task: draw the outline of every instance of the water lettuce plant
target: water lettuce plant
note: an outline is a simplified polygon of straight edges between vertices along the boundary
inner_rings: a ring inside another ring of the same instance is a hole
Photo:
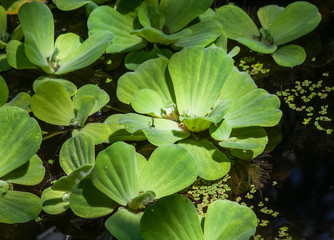
[[[35,81],[33,86],[36,93],[32,96],[31,105],[32,111],[37,118],[53,125],[81,127],[80,129],[76,129],[71,133],[74,135],[81,133],[87,134],[93,138],[95,144],[99,144],[105,141],[108,137],[110,133],[108,126],[102,123],[89,123],[85,125],[87,118],[91,115],[99,111],[105,104],[109,102],[109,95],[97,86],[92,84],[86,84],[77,90],[76,86],[72,83],[63,79],[56,79],[44,77],[40,77]]]
[[[300,46],[293,44],[286,44],[305,35],[317,27],[321,20],[321,15],[316,6],[304,1],[298,1],[290,4],[286,8],[275,5],[268,5],[259,9],[257,13],[258,18],[261,24],[260,30],[250,17],[240,7],[233,5],[225,5],[218,9],[214,18],[222,24],[225,35],[229,38],[237,41],[254,51],[266,54],[271,54],[278,65],[288,67],[292,67],[303,63],[306,57],[305,50]]]
[[[107,31],[97,31],[84,41],[77,35],[73,33],[60,34],[54,42],[54,21],[52,13],[46,5],[40,2],[31,2],[23,5],[20,9],[18,15],[24,36],[24,43],[16,40],[9,41],[6,48],[8,64],[17,69],[21,69],[34,68],[38,67],[47,73],[59,75],[80,69],[89,65],[98,59],[102,55],[112,39],[113,34]],[[40,14],[35,14],[37,12]]]
[[[0,109],[0,144],[1,148],[0,153],[0,223],[20,223],[29,221],[37,217],[41,210],[41,201],[35,194],[15,190],[15,184],[31,186],[40,183],[44,177],[45,170],[41,160],[36,154],[42,140],[42,132],[36,120],[30,117],[26,111],[17,107],[7,106],[2,106]]]
[[[199,176],[207,180],[215,180],[225,175],[230,170],[230,159],[221,148],[231,149],[231,154],[243,159],[251,159],[262,153],[268,140],[264,127],[274,126],[279,122],[281,115],[279,108],[280,102],[278,98],[262,89],[258,89],[251,77],[246,72],[240,72],[234,67],[232,58],[221,49],[216,47],[205,48],[201,47],[188,47],[173,55],[170,60],[163,57],[147,61],[139,66],[135,71],[124,74],[118,81],[117,94],[118,99],[123,103],[130,104],[137,113],[124,114],[118,118],[118,122],[131,134],[142,131],[150,143],[159,146],[177,142],[188,150],[196,159],[199,170]],[[111,126],[113,134],[121,129],[116,130]],[[113,141],[111,135],[108,141]],[[128,135],[128,139],[132,137]]]
[[[158,200],[147,208],[143,214],[139,214],[128,212],[124,210],[116,213],[107,220],[105,224],[107,229],[116,237],[119,239],[153,240],[154,239],[197,240],[208,240],[249,239],[255,233],[257,225],[257,218],[254,212],[250,208],[238,204],[238,203],[226,200],[219,200],[214,202],[209,205],[205,218],[201,218],[197,213],[193,204],[187,197],[180,195],[171,195]]]
[[[218,22],[210,18],[198,20],[199,16],[209,9],[213,1],[211,0],[182,0],[174,1],[164,0],[160,1],[156,0],[145,0],[136,10],[132,15],[128,14],[122,14],[112,7],[106,6],[97,7],[90,15],[88,19],[88,23],[89,35],[94,35],[96,31],[107,30],[114,34],[112,42],[106,50],[107,53],[111,53],[128,52],[142,49],[150,43],[162,45],[170,45],[174,48],[178,49],[193,45],[206,46],[215,41],[222,33],[222,28]],[[158,58],[158,54],[166,55],[163,51],[156,53],[141,51],[132,56],[131,55],[126,59],[126,63],[131,62],[142,63],[144,59],[149,59],[149,55],[153,55]],[[197,18],[197,24],[191,22]],[[142,58],[141,62],[138,59]]]

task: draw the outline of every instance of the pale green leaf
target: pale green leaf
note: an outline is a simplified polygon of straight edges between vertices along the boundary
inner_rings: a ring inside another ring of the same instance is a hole
[[[33,88],[34,92],[37,92],[37,89],[45,82],[51,81],[52,82],[56,82],[62,84],[66,89],[69,95],[71,96],[75,95],[77,91],[77,87],[71,82],[67,80],[63,79],[55,78],[51,78],[43,76],[39,77],[33,82]]]
[[[57,59],[62,59],[73,52],[79,47],[81,46],[83,40],[77,34],[71,33],[66,33],[58,36],[55,43],[55,48],[59,50],[59,52],[57,56],[56,55]]]
[[[57,7],[58,8],[63,11],[68,11],[76,9],[81,7],[88,3],[93,2],[89,0],[56,0],[52,0],[53,2]]]
[[[55,215],[62,213],[68,209],[69,207],[69,203],[70,202],[66,201],[67,195],[70,194],[63,191],[57,191],[53,190],[49,187],[43,191],[41,198],[43,211],[44,211],[48,214]]]
[[[106,141],[109,137],[111,133],[109,126],[103,123],[88,123],[81,129],[74,129],[72,132],[72,136],[76,136],[78,134],[82,133],[91,137],[95,145],[101,144],[102,143]]]
[[[24,44],[22,42],[15,40],[11,40],[7,45],[6,47],[7,59],[9,65],[16,69],[27,69],[36,68],[36,66],[31,62],[29,60],[26,55],[25,50]]]
[[[76,114],[76,120],[77,124],[81,127],[83,127],[90,113],[93,109],[95,105],[95,98],[92,96],[87,95],[83,95],[76,101],[75,102],[75,107],[77,111]]]
[[[161,117],[162,113],[162,109],[164,108],[164,104],[163,101],[158,93],[153,90],[149,89],[141,89],[135,93],[131,101],[131,105],[133,108],[137,113],[146,114],[158,117]]]

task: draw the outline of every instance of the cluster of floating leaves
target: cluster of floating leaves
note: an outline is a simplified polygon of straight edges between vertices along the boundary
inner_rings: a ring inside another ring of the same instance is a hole
[[[327,134],[331,134],[334,130],[330,128],[327,128],[323,126],[326,121],[328,123],[332,121],[332,119],[328,117],[328,105],[318,104],[318,101],[324,101],[333,90],[334,92],[334,86],[326,86],[323,79],[315,83],[309,80],[305,80],[302,82],[296,80],[295,85],[293,89],[287,89],[283,91],[279,91],[276,93],[279,97],[283,98],[284,102],[293,110],[300,112],[304,112],[305,116],[303,119],[302,124],[307,125],[313,121],[316,128],[321,131],[325,131]],[[329,73],[323,73],[323,77],[327,78],[329,75]]]
[[[240,69],[247,72],[251,75],[253,76],[259,74],[265,74],[269,72],[271,70],[264,67],[263,63],[261,63],[254,58],[256,57],[248,57],[246,56],[241,59],[238,65]]]

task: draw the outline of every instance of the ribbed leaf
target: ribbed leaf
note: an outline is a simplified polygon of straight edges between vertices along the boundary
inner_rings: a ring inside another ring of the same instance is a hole
[[[41,201],[37,196],[27,192],[9,191],[2,197],[0,197],[0,222],[9,224],[18,223],[23,223],[27,222],[36,218],[41,211],[42,208]]]
[[[28,113],[22,109],[15,107],[7,107],[5,106],[0,108],[0,177],[1,177],[12,171],[27,162],[36,153],[40,146],[42,139],[42,135],[41,130],[36,120],[30,117]]]
[[[112,44],[106,49],[107,53],[125,52],[137,50],[142,48],[146,45],[141,38],[135,35],[129,34],[135,29],[133,28],[134,20],[132,17],[123,15],[112,8],[108,6],[100,6],[95,9],[90,15],[88,19],[88,23],[89,35],[93,35],[97,31],[103,30],[113,32],[114,36],[112,40]]]
[[[85,67],[91,64],[101,57],[101,56],[105,51],[111,42],[113,35],[110,31],[97,31],[92,34],[78,47],[72,51],[66,51],[67,55],[62,58],[59,57],[59,63],[60,67],[56,72],[56,74],[63,74],[77,70]]]
[[[140,220],[143,214],[142,212],[140,213],[133,213],[123,208],[119,208],[117,212],[112,215],[105,223],[105,226],[110,233],[118,239],[127,240],[143,240],[140,233]]]
[[[141,174],[139,179],[140,187],[140,191],[146,191],[148,190],[152,191],[156,194],[156,198],[160,198],[177,192],[191,185],[197,179],[197,166],[194,157],[183,147],[176,145],[164,145],[157,148],[152,154]]]
[[[26,111],[29,112],[31,112],[31,96],[27,93],[23,92],[21,92],[15,96],[11,101],[5,104],[7,106],[13,106],[21,108]]]
[[[287,43],[305,35],[310,32],[317,27],[321,20],[321,15],[316,7],[310,3],[303,1],[300,1],[289,4],[270,26],[268,29],[272,36],[276,45],[281,45]]]
[[[290,45],[285,45],[281,47],[275,52],[272,55],[276,63],[282,66],[287,67],[293,67],[301,64],[305,61],[306,57],[306,53],[304,49],[301,47],[297,45],[292,45],[288,44]]]
[[[213,0],[161,0],[158,10],[165,16],[165,24],[170,34],[179,31],[186,26],[193,20],[208,9],[212,5]]]
[[[23,43],[19,41],[15,40],[11,40],[6,46],[7,60],[10,66],[14,67],[16,69],[26,69],[37,68],[27,57],[25,52],[25,48]]]
[[[104,150],[99,153],[96,160],[95,166],[92,172],[92,178],[93,183],[96,187],[110,198],[122,205],[125,206],[129,200],[138,195],[138,176],[136,160],[135,149],[132,145],[129,145],[123,142],[116,142]]]
[[[69,195],[70,194],[63,191],[57,191],[53,190],[49,187],[43,191],[41,198],[43,211],[47,212],[46,213],[54,215],[62,213],[68,209],[69,207],[69,203],[67,199],[66,199]]]
[[[238,38],[249,38],[251,39],[255,37],[259,37],[260,33],[257,27],[251,18],[242,9],[235,5],[224,5],[217,10],[214,19],[220,22],[223,28],[223,31],[228,38],[235,40]]]
[[[140,130],[143,131],[147,139],[154,145],[159,146],[165,144],[170,144],[174,143],[179,140],[186,138],[190,135],[190,132],[184,130],[180,128],[177,122],[171,120],[154,118],[154,125],[151,117],[144,116],[136,114],[131,113],[123,115],[119,119],[119,124],[123,124],[126,130],[131,133],[134,133]]]
[[[84,178],[80,183],[76,185],[72,188],[72,192],[70,196],[70,206],[72,211],[78,216],[86,218],[94,218],[104,216],[109,214],[117,207],[117,203],[112,200],[107,196],[96,188],[93,184],[91,178]]]
[[[212,143],[206,139],[203,139],[199,141],[194,140],[190,139],[186,139],[177,144],[187,149],[188,152],[193,156],[197,163],[198,171],[198,175],[202,178],[206,180],[215,180],[220,178],[224,176],[229,172],[231,165],[230,161],[227,156],[223,153]]]
[[[79,47],[80,47],[83,41],[79,35],[72,33],[66,33],[58,36],[55,43],[55,48],[59,50],[59,52],[57,56],[56,55],[57,59],[62,59],[68,55],[73,52]]]
[[[44,177],[45,171],[45,167],[44,169],[43,164],[40,158],[35,154],[28,162],[12,171],[1,178],[1,179],[6,181],[10,183],[25,185],[30,185],[28,186],[36,185],[42,181]]]
[[[45,82],[38,88],[37,92],[33,95],[31,105],[32,110],[35,116],[41,120],[51,124],[69,126],[73,118],[75,117],[74,112],[74,105],[66,89],[60,83],[52,82]]]
[[[130,104],[131,100],[136,92],[141,89],[151,89],[158,93],[164,102],[173,101],[173,94],[171,88],[172,88],[172,84],[169,78],[165,76],[166,66],[167,68],[168,59],[164,58],[160,58],[156,59],[148,60],[136,68],[135,72],[126,73],[120,77],[118,81],[117,94],[118,99],[123,103]]]
[[[72,132],[72,136],[75,136],[81,133],[87,135],[91,137],[95,145],[101,144],[102,143],[106,141],[109,137],[111,133],[111,131],[107,124],[101,123],[88,123],[81,129],[74,129]]]
[[[276,5],[268,5],[264,7],[263,7],[258,10],[257,15],[263,28],[266,29],[268,29],[279,15],[281,14],[284,9],[283,7],[280,7]]]
[[[145,240],[154,240],[158,239],[163,240],[204,240],[203,235],[198,215],[194,206],[189,198],[179,195],[172,195],[158,200],[156,203],[148,207],[141,218],[140,229],[142,235]]]
[[[80,125],[78,126],[83,127],[88,117],[90,112],[92,111],[94,107],[96,102],[94,97],[93,96],[85,95],[81,97],[75,102],[76,114],[76,118],[74,123]]]
[[[95,154],[94,143],[91,137],[84,134],[77,134],[66,141],[62,146],[59,155],[59,162],[62,168],[67,175],[71,174],[75,170],[85,165],[94,164],[95,160]]]
[[[206,215],[204,227],[204,240],[242,240],[249,239],[255,233],[257,225],[257,218],[255,214],[249,207],[240,205],[238,203],[227,200],[218,200],[211,204],[208,208]]]
[[[233,64],[233,60],[221,49],[216,47],[212,47],[205,49],[202,47],[189,47],[191,48],[186,48],[172,56],[168,67],[174,88],[177,106],[180,115],[191,116],[205,116],[214,104],[224,83],[232,70]]]

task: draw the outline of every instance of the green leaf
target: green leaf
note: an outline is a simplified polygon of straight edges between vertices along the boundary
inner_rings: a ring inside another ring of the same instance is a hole
[[[148,190],[152,191],[156,194],[156,198],[160,198],[177,192],[189,186],[196,180],[197,176],[197,166],[194,157],[184,148],[180,146],[176,145],[164,145],[157,148],[152,154],[141,174],[139,179],[140,187],[140,191],[144,191]]]
[[[4,79],[0,76],[0,106],[4,105],[7,101],[9,95],[9,91],[6,83]]]
[[[118,141],[141,141],[146,140],[146,138],[145,134],[141,131],[137,131],[133,133],[129,133],[125,128],[124,126],[118,123],[120,117],[124,115],[122,114],[113,114],[106,119],[104,123],[110,127],[111,132],[109,137],[106,141],[106,143],[110,143],[111,144]]]
[[[214,104],[224,83],[231,72],[233,67],[233,61],[222,49],[215,47],[211,47],[206,49],[202,47],[190,47],[182,50],[171,57],[168,67],[171,78],[173,83],[177,107],[181,116],[204,116],[209,113],[210,109]]]
[[[14,67],[16,69],[33,69],[37,67],[27,58],[25,51],[25,48],[23,43],[19,41],[15,40],[11,40],[6,46],[7,60],[10,66]]]
[[[157,202],[147,208],[142,217],[140,223],[140,230],[142,235],[145,240],[154,240],[158,239],[163,240],[204,240],[203,235],[198,215],[195,208],[190,199],[187,198],[181,195],[172,195],[158,200]]]
[[[135,149],[134,147],[123,142],[116,142],[98,154],[94,168],[92,171],[92,178],[93,183],[96,187],[110,198],[122,205],[126,206],[129,201],[139,193],[138,188],[138,174],[137,170],[136,161]]]
[[[5,53],[0,53],[0,72],[9,70],[11,67],[8,62],[7,58],[7,54]]]
[[[42,207],[40,198],[28,192],[9,191],[2,197],[0,197],[0,222],[9,224],[18,223],[23,223],[27,222],[36,218],[41,211]]]
[[[173,52],[168,49],[159,49],[154,43],[153,49],[149,51],[145,49],[137,51],[134,51],[127,54],[124,61],[126,68],[130,70],[134,70],[141,64],[148,60],[164,56],[168,58],[170,58],[171,55],[172,57]]]
[[[275,52],[277,49],[277,45],[269,45],[265,43],[252,38],[241,38],[243,37],[235,39],[237,40],[237,41],[246,46],[252,50],[258,52],[266,54],[269,54]]]
[[[92,96],[95,100],[95,104],[92,110],[90,111],[88,115],[92,115],[94,113],[100,110],[104,105],[108,103],[110,99],[108,94],[103,90],[96,85],[91,84],[87,84],[78,89],[78,90],[74,98],[73,99],[74,104],[77,110],[78,108],[78,103],[80,100],[82,98],[86,96]]]
[[[160,44],[165,45],[169,45],[173,43],[179,39],[189,36],[192,32],[190,29],[184,29],[181,31],[176,33],[170,34],[166,34],[160,30],[156,29],[152,27],[145,27],[137,30],[133,30],[131,33],[139,36],[143,38],[152,43]]]
[[[82,41],[81,37],[76,34],[72,33],[66,33],[58,36],[55,43],[55,49],[58,49],[59,51],[58,55],[55,57],[58,59],[62,59],[68,55],[73,52],[79,47],[81,46],[83,39]]]
[[[149,60],[140,65],[136,68],[135,72],[130,72],[126,73],[120,77],[118,81],[117,92],[117,96],[120,101],[129,105],[134,95],[138,90],[145,89],[149,89],[153,90],[158,93],[164,102],[168,102],[173,101],[173,96],[172,83],[170,79],[165,76],[166,68],[168,63],[168,59],[164,58],[159,58],[155,59]]]
[[[212,137],[216,140],[221,140],[219,141],[225,140],[229,138],[232,131],[232,126],[228,123],[229,122],[224,120],[219,123],[215,125],[213,123],[210,127],[209,130],[211,137]]]
[[[41,198],[43,211],[44,211],[48,214],[55,215],[62,213],[68,209],[69,207],[69,203],[66,199],[69,193],[67,193],[63,191],[57,191],[53,190],[49,187],[43,191]]]
[[[231,148],[230,152],[232,155],[245,160],[250,160],[254,158],[263,152],[268,142],[268,138],[265,130],[261,127],[250,127],[246,128],[239,128],[233,129],[229,139],[219,142],[219,145],[226,148]]]
[[[188,130],[192,132],[198,132],[203,131],[209,128],[209,127],[212,122],[209,118],[205,117],[180,117],[181,122],[186,125]]]
[[[42,181],[44,177],[45,173],[45,169],[42,162],[40,158],[35,154],[28,162],[19,167],[2,177],[1,179],[6,181],[10,183],[25,185],[31,186],[36,185]]]
[[[79,126],[82,127],[83,127],[88,117],[90,112],[93,110],[95,103],[96,102],[94,97],[92,96],[86,95],[82,95],[75,103],[75,107],[77,111],[76,116],[77,117],[76,120]]]
[[[297,1],[299,2],[294,2],[288,5],[278,17],[273,22],[268,29],[272,36],[276,45],[282,45],[289,42],[299,38],[305,35],[310,32],[317,27],[321,20],[321,15],[316,7],[310,3],[303,1]]]
[[[15,106],[27,111],[28,112],[32,111],[31,110],[31,97],[28,93],[22,92],[21,92],[15,96],[11,101],[5,104],[7,106]]]
[[[131,133],[134,133],[140,130],[142,130],[151,144],[158,146],[166,144],[171,144],[179,140],[189,137],[191,133],[180,128],[177,122],[171,120],[154,118],[154,126],[153,126],[151,117],[144,116],[136,114],[130,113],[124,115],[119,118],[119,124],[123,124],[126,130]]]
[[[47,6],[43,3],[39,2],[33,2],[22,5],[20,9],[18,15],[20,21],[21,27],[25,37],[25,48],[26,54],[30,61],[34,63],[39,66],[46,66],[48,65],[46,61],[51,55],[54,49],[54,21],[53,16],[51,12]],[[38,14],[34,13],[38,12]],[[44,59],[44,61],[41,60]]]
[[[5,35],[7,31],[7,16],[6,11],[0,4],[0,40],[2,40]]]
[[[81,167],[87,165],[93,165],[95,162],[95,154],[94,143],[91,137],[84,134],[78,134],[73,136],[65,142],[62,146],[60,150],[59,157],[59,161],[60,165],[64,171],[68,175],[72,173],[72,172]]]
[[[71,96],[75,95],[77,91],[77,87],[71,82],[67,80],[63,79],[55,78],[51,78],[43,76],[39,77],[33,82],[33,88],[34,92],[37,92],[37,89],[45,82],[50,82],[48,81],[55,82],[62,84],[66,89],[69,95]]]
[[[228,121],[228,124],[234,128],[237,127],[263,126],[273,126],[277,124],[282,116],[282,112],[279,110],[280,102],[276,95],[270,94],[263,89],[256,89],[251,91],[232,103],[224,116],[225,121]]]
[[[202,178],[206,180],[215,180],[220,178],[224,176],[229,172],[231,165],[230,161],[227,156],[223,153],[212,143],[206,139],[202,139],[198,141],[191,139],[185,139],[177,144],[187,149],[188,152],[193,156],[197,163],[198,171],[198,175]]]
[[[103,30],[113,32],[114,36],[112,40],[112,44],[107,48],[106,52],[108,53],[127,52],[136,50],[141,49],[146,45],[141,38],[135,35],[130,34],[134,29],[133,25],[135,19],[129,16],[123,15],[112,8],[108,6],[100,6],[95,9],[90,15],[87,23],[89,31],[89,35],[93,35],[97,31]]]
[[[222,28],[219,22],[214,20],[206,20],[208,21],[201,22],[196,24],[189,27],[190,30],[192,30],[192,34],[188,36],[186,36],[180,39],[173,43],[173,47],[181,48],[195,46],[202,46],[204,47],[215,41],[222,33]]]
[[[59,83],[53,82],[45,82],[38,88],[36,93],[32,97],[31,107],[33,112],[35,116],[41,120],[51,124],[58,125],[69,126],[74,118],[74,105],[71,99],[69,94],[64,86]]]
[[[130,13],[128,12],[132,12],[145,0],[119,0],[116,2],[116,6],[119,12],[123,14]]]
[[[255,233],[257,225],[257,218],[255,214],[249,207],[240,205],[238,203],[227,200],[219,200],[209,205],[205,220],[204,227],[204,240],[240,240],[249,239]]]
[[[78,216],[86,218],[94,218],[104,216],[109,214],[117,207],[117,203],[112,200],[107,196],[103,193],[98,190],[93,184],[91,178],[84,178],[80,183],[76,185],[72,188],[72,192],[70,196],[70,206],[72,211]]]
[[[161,117],[162,113],[162,109],[164,108],[164,104],[159,94],[153,90],[149,89],[141,89],[135,93],[131,101],[131,105],[136,112],[138,113],[151,115],[157,117]]]
[[[81,181],[81,179],[82,179],[90,173],[93,167],[93,165],[91,164],[89,165],[84,165],[74,170],[70,175],[61,177],[61,178],[57,180],[51,188],[52,190],[68,192],[70,193],[72,191],[72,187]]]
[[[137,211],[139,209],[145,208],[145,205],[153,201],[156,197],[155,193],[152,191],[146,191],[142,193],[141,193],[129,201],[128,206],[129,209]]]
[[[144,213],[133,213],[123,208],[119,208],[117,212],[112,215],[105,223],[105,226],[110,233],[118,239],[127,240],[143,240],[140,233],[140,220],[143,214]]]
[[[301,47],[297,45],[293,45],[289,44],[290,45],[285,45],[281,47],[275,52],[272,55],[276,63],[282,66],[287,67],[293,67],[301,64],[305,61],[306,57],[306,53],[304,49]]]
[[[40,146],[42,139],[42,133],[40,128],[36,120],[30,117],[28,113],[20,108],[14,107],[7,107],[5,106],[0,108],[0,144],[1,148],[0,153],[0,177],[1,177],[12,171],[27,162],[36,153]]]
[[[257,27],[253,21],[239,6],[231,5],[225,5],[219,8],[216,12],[214,19],[220,22],[223,28],[223,32],[225,33],[228,38],[235,40],[238,38],[247,38],[251,39],[255,37],[259,37],[260,33]]]
[[[185,27],[193,20],[208,9],[211,5],[213,1],[211,0],[161,0],[158,10],[165,16],[165,24],[167,28],[169,33],[173,33],[179,31]]]
[[[93,2],[89,0],[70,0],[72,1],[64,0],[53,0],[53,2],[57,7],[58,8],[63,11],[68,11],[76,9],[81,7],[88,3]]]
[[[107,124],[101,123],[88,123],[81,129],[74,129],[72,132],[72,136],[76,136],[78,134],[82,133],[89,136],[93,139],[94,144],[97,145],[102,143],[106,141],[109,137],[111,133],[111,131]]]
[[[90,34],[88,39],[85,40],[82,44],[72,51],[67,51],[67,55],[62,58],[59,57],[59,68],[56,72],[57,75],[63,74],[77,70],[88,66],[100,58],[107,48],[111,41],[113,37],[112,33],[108,31],[97,31],[93,33],[95,34]]]
[[[153,4],[149,2],[147,2],[147,3],[138,8],[138,19],[140,23],[143,27],[152,27],[157,29],[162,30],[163,27],[165,22],[165,18],[159,11],[157,7],[157,3],[155,4]]]
[[[282,7],[280,7],[276,5],[268,5],[264,7],[263,7],[258,10],[257,15],[263,28],[265,29],[269,29],[269,28],[275,20],[282,12],[285,9]]]

